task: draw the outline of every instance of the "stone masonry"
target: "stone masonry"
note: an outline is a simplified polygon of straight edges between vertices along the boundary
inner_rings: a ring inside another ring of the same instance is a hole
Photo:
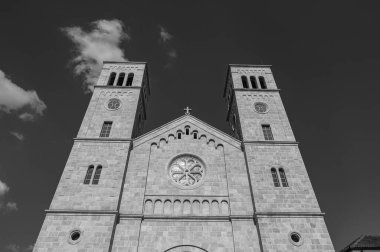
[[[57,251],[190,252],[301,251],[334,251],[326,226],[290,125],[271,71],[269,66],[229,65],[225,89],[225,97],[227,105],[227,119],[232,128],[230,134],[226,134],[199,120],[188,113],[152,131],[142,135],[142,131],[150,92],[147,64],[138,62],[105,62],[101,73],[71,152],[34,248],[34,252]],[[269,125],[274,139],[265,139],[262,125]],[[113,124],[107,136],[103,135],[105,122]],[[276,185],[274,170],[278,179]]]

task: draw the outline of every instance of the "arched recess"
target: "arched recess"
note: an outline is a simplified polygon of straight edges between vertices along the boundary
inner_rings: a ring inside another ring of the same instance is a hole
[[[179,245],[174,247],[173,247],[167,250],[164,251],[166,252],[208,252],[208,251],[202,248],[192,245]]]

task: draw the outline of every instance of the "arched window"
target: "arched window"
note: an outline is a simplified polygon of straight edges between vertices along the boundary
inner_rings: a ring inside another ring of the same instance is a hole
[[[198,139],[197,134],[197,132],[194,132],[193,134],[193,138],[196,139]]]
[[[279,172],[281,181],[283,187],[288,187],[288,184],[284,169],[283,168],[279,168]]]
[[[129,73],[127,79],[126,86],[132,86],[134,75],[134,73]]]
[[[100,165],[98,165],[96,169],[92,183],[93,184],[98,184],[99,182],[100,177],[102,169],[102,166]]]
[[[267,84],[266,86],[265,78],[262,76],[260,76],[259,79],[261,89],[267,89]]]
[[[88,168],[85,178],[83,183],[85,184],[89,184],[90,183],[94,168],[93,164],[92,166],[91,164]]]
[[[274,140],[272,132],[270,125],[262,125],[262,128],[265,141],[266,140]]]
[[[250,79],[251,85],[253,89],[257,89],[258,88],[256,78],[255,76],[250,76]]]
[[[272,176],[274,185],[276,187],[280,187],[280,184],[277,172],[275,168],[272,168],[271,171]]]
[[[116,73],[114,72],[112,72],[109,77],[108,84],[106,85],[111,86],[115,83],[114,82],[116,77]]]
[[[125,78],[125,73],[120,73],[117,81],[117,86],[122,86]]]
[[[243,88],[248,89],[249,88],[248,81],[247,77],[244,75],[242,76],[241,77]]]
[[[189,135],[189,131],[190,129],[188,127],[185,129],[186,135]]]
[[[181,134],[182,136],[181,132],[177,132],[177,139],[181,139]]]

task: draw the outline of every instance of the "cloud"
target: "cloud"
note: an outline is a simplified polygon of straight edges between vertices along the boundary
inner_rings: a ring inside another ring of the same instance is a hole
[[[0,70],[0,110],[6,113],[10,113],[21,109],[26,107],[30,109],[33,113],[29,113],[33,120],[36,115],[41,116],[46,108],[45,104],[38,96],[36,90],[25,90],[20,87],[14,83],[6,77],[4,72]]]
[[[27,112],[26,112],[24,113],[23,113],[19,115],[19,119],[21,119],[23,121],[34,121],[35,119],[35,117],[31,114]]]
[[[24,249],[25,252],[28,251],[33,251],[34,245],[32,244],[28,246]]]
[[[85,92],[92,92],[102,67],[103,61],[125,61],[127,60],[124,55],[124,51],[120,48],[120,44],[123,40],[130,39],[129,35],[124,31],[124,27],[122,21],[114,19],[115,20],[99,20],[91,23],[92,28],[90,31],[86,31],[79,27],[70,27],[62,28],[62,30],[75,45],[76,56],[72,59],[72,63],[75,65],[74,69],[74,73],[84,77],[84,81],[83,85]]]
[[[0,198],[4,196],[9,190],[10,188],[6,185],[8,184],[6,184],[0,180]]]
[[[8,251],[13,252],[20,252],[21,250],[21,246],[19,245],[13,244],[9,244],[6,248]]]
[[[168,56],[171,58],[176,58],[177,56],[176,50],[174,49],[173,49],[168,52]]]
[[[5,202],[4,197],[5,199],[5,195],[9,192],[10,189],[9,186],[0,180],[0,211],[2,214],[6,214],[18,210],[17,205],[15,202]]]
[[[12,134],[11,135],[15,136],[18,140],[23,141],[24,139],[24,135],[18,132],[12,131],[8,133]]]
[[[19,245],[15,244],[8,244],[10,245],[6,246],[7,251],[12,252],[25,252],[32,251],[34,247],[34,245],[30,245],[26,247],[24,247],[24,248]]]
[[[167,61],[165,65],[164,63],[164,68],[167,69],[171,68],[173,66],[174,62],[178,55],[177,56],[177,51],[173,48],[172,43],[173,45],[172,40],[175,37],[167,31],[163,26],[159,25],[159,40],[168,58],[166,59]]]
[[[168,33],[166,29],[162,26],[159,26],[160,30],[160,40],[164,43],[165,43],[172,39],[174,37],[169,33]]]

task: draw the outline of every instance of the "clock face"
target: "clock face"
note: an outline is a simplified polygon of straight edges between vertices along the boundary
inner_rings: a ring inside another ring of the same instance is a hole
[[[121,101],[120,100],[116,98],[113,98],[109,100],[107,104],[107,108],[110,110],[115,110],[119,109],[121,105]]]
[[[255,103],[254,105],[256,112],[261,113],[266,113],[268,110],[268,105],[266,103],[260,102]]]

